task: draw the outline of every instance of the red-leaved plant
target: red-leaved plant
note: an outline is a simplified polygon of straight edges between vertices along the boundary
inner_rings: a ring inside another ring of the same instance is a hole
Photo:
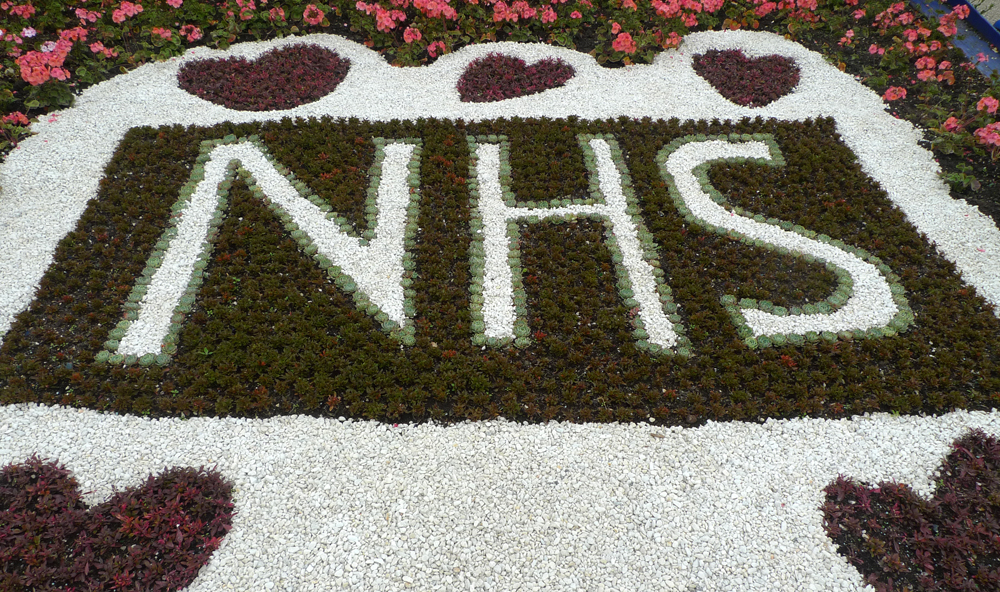
[[[350,61],[329,50],[312,44],[297,44],[269,51],[253,62],[239,58],[197,60],[184,65],[178,73],[178,83],[181,88],[206,100],[235,110],[252,111],[282,110],[313,102],[334,91],[348,73]]]
[[[545,58],[529,66],[521,59],[497,53],[491,53],[485,57],[475,59],[468,65],[458,81],[457,89],[463,102],[491,102],[533,94],[564,85],[575,73],[574,69],[561,59]]]
[[[692,63],[694,70],[711,84],[723,96],[729,100],[742,106],[759,107],[766,105],[791,92],[799,82],[800,74],[798,66],[790,58],[774,55],[752,58],[746,57],[741,50],[710,50],[705,53],[694,56]]]
[[[906,484],[882,483],[874,488],[840,478],[825,488],[826,502],[822,507],[826,532],[837,545],[838,549],[878,592],[933,591],[995,592],[1000,589],[1000,442],[978,430],[968,433],[953,444],[953,449],[937,472],[935,493],[929,501],[919,497]]]
[[[0,588],[3,592],[136,590],[149,591],[173,591],[188,587],[229,530],[233,514],[232,487],[217,472],[187,468],[169,469],[138,487],[115,493],[109,500],[88,510],[82,501],[77,482],[63,466],[33,456],[26,463],[5,466],[0,474]]]

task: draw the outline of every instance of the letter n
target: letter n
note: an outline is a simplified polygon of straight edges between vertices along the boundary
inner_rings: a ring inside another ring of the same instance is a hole
[[[125,305],[124,320],[119,322],[95,360],[115,363],[166,364],[177,348],[178,332],[197,297],[211,254],[213,240],[226,214],[228,190],[237,174],[245,181],[253,193],[269,205],[304,252],[311,255],[341,289],[353,295],[356,305],[381,323],[381,328],[408,346],[414,343],[412,291],[410,286],[414,262],[405,247],[416,235],[419,198],[418,188],[420,141],[375,139],[376,152],[366,210],[369,225],[362,237],[352,236],[349,224],[283,166],[273,161],[265,146],[254,135],[241,140],[229,135],[225,139],[204,141],[193,172],[173,209],[172,224],[164,231]]]
[[[684,330],[660,266],[651,234],[645,229],[620,149],[613,138],[600,135],[579,135],[578,140],[585,156],[592,198],[586,199],[559,198],[542,204],[517,205],[510,186],[509,141],[503,136],[468,137],[473,161],[469,177],[472,212],[471,268],[472,272],[472,326],[474,343],[498,346],[512,342],[519,347],[530,344],[525,295],[521,275],[521,257],[518,245],[518,223],[589,217],[605,222],[607,244],[616,265],[619,291],[627,307],[638,310],[633,322],[633,334],[640,348],[653,353],[674,353],[690,356],[690,343],[682,334]]]

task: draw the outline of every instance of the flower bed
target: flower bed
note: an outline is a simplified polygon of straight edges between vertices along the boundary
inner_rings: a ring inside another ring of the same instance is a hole
[[[294,442],[312,429],[307,418],[247,423],[236,418],[308,414],[326,417],[321,429],[361,447],[380,441],[331,419],[338,416],[387,422],[502,418],[539,423],[550,419],[677,426],[724,419],[751,420],[807,415],[839,418],[877,410],[912,414],[991,409],[1000,395],[995,282],[981,264],[994,262],[998,229],[951,200],[933,175],[894,174],[900,149],[922,167],[930,161],[905,125],[890,122],[877,140],[858,130],[886,121],[876,96],[792,44],[765,35],[704,35],[654,66],[600,79],[587,57],[542,48],[483,47],[443,60],[440,68],[395,76],[364,49],[325,36],[310,40],[351,61],[341,84],[284,112],[248,112],[192,97],[176,77],[195,60],[148,68],[135,74],[150,99],[134,106],[110,100],[126,113],[77,169],[102,171],[99,183],[82,173],[65,192],[49,173],[8,185],[9,175],[37,163],[50,139],[89,142],[88,111],[121,94],[100,86],[76,109],[57,115],[4,164],[11,207],[0,220],[13,222],[30,202],[40,220],[54,207],[70,220],[67,228],[7,226],[37,252],[7,252],[1,265],[29,262],[19,280],[37,272],[40,286],[19,309],[16,282],[3,292],[9,323],[0,352],[0,387],[10,425],[62,422],[57,410],[10,404],[32,402],[161,417],[220,416],[201,425],[211,433],[193,455],[221,454],[234,472],[249,442],[229,437],[252,423]],[[505,50],[526,63],[563,56],[576,74],[560,87],[487,105],[463,103],[456,81],[477,59]],[[794,63],[802,78],[756,101],[728,95],[726,82],[697,74],[698,57],[718,49],[760,57],[780,53],[786,73]],[[839,460],[796,476],[774,482],[781,488],[805,488],[814,529],[821,488],[840,467],[869,465]],[[200,584],[247,582],[244,572],[228,571],[229,553]],[[694,104],[675,100],[657,80],[687,83]],[[918,418],[939,438],[967,421]],[[49,451],[60,447],[34,435],[13,437],[12,455],[34,442]],[[802,452],[813,430],[791,421],[798,439],[781,453]],[[647,100],[619,107],[613,99],[630,96],[638,79]],[[259,480],[240,473],[247,500],[257,500]],[[183,422],[164,419],[150,433],[183,432]],[[866,555],[860,564],[887,572],[896,564]],[[719,433],[752,442],[738,422]],[[253,533],[260,516],[250,511],[239,533]],[[392,85],[421,77],[423,92]],[[147,435],[129,419],[113,429]],[[671,439],[685,431],[653,431],[654,441]],[[137,575],[119,570],[110,578],[116,586]],[[294,487],[291,506],[312,503]],[[83,411],[79,425],[106,420]],[[698,485],[714,461],[700,460]],[[295,453],[281,452],[278,462],[300,462]],[[251,59],[273,46],[244,48]],[[330,452],[308,448],[310,463]],[[606,101],[590,110],[589,92]],[[260,507],[289,509],[270,498]],[[731,574],[721,586],[741,590]]]
[[[1000,396],[998,322],[990,307],[919,234],[883,190],[864,174],[833,119],[701,121],[606,119],[374,122],[290,119],[197,127],[137,127],[126,133],[106,167],[98,194],[60,244],[29,309],[17,317],[0,350],[3,402],[35,401],[146,414],[263,416],[304,413],[399,421],[482,419],[500,416],[530,420],[699,422],[803,415],[838,417],[878,410],[933,413],[958,408],[990,408]],[[798,59],[793,76],[841,75]],[[380,78],[363,53],[354,55],[352,73]],[[302,106],[324,112],[341,94],[332,90]],[[182,90],[189,72],[225,61],[192,61],[176,70]],[[536,111],[559,93],[579,92],[568,86],[536,95]],[[711,51],[693,57],[694,69],[725,92],[725,85],[699,69]],[[481,63],[467,57],[451,66],[467,74]],[[740,107],[715,94],[719,107],[738,114]],[[798,95],[790,84],[780,90],[789,106]],[[787,70],[794,60],[772,57]],[[388,156],[408,145],[407,157]]]

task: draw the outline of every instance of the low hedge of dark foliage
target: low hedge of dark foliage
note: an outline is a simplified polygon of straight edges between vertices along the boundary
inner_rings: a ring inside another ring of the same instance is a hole
[[[825,489],[827,501],[822,508],[827,532],[838,548],[878,592],[910,591],[917,592],[986,592],[1000,589],[1000,441],[977,430],[957,440],[935,476],[937,487],[930,501],[919,497],[905,484],[881,483],[875,488],[840,477]]]
[[[229,531],[233,514],[232,486],[213,471],[178,468],[167,470],[138,487],[115,493],[109,500],[89,509],[83,503],[77,482],[63,466],[33,457],[23,464],[5,466],[0,474],[0,588],[6,592],[54,590],[116,590],[175,591],[189,585]]]
[[[546,58],[528,66],[522,59],[497,53],[492,53],[485,57],[472,60],[457,82],[457,89],[463,102],[489,102],[533,94],[564,85],[575,73],[574,69],[562,60]]]
[[[701,76],[707,80],[726,98],[740,105],[754,107],[764,106],[791,92],[799,82],[799,70],[792,59],[782,56],[772,55],[755,58],[747,58],[741,50],[713,50],[694,56],[692,63],[693,69]]]
[[[256,60],[250,62],[244,58],[210,59],[194,61],[184,65],[178,73],[178,83],[181,88],[206,100],[235,110],[258,111],[290,109],[303,104],[313,102],[334,91],[346,75],[350,66],[350,61],[327,49],[311,44],[297,44],[269,51]]]

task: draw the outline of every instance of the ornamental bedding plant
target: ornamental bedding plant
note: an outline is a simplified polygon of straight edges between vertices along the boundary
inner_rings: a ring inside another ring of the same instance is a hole
[[[23,463],[5,466],[0,474],[0,588],[6,592],[135,590],[172,592],[189,586],[230,529],[233,515],[232,488],[216,471],[176,467],[150,477],[143,485],[114,493],[110,499],[89,509],[82,500],[77,481],[64,466],[33,456]]]
[[[754,107],[764,106],[793,91],[799,80],[799,70],[792,60],[786,57],[774,55],[748,59],[741,50],[711,50],[705,53],[694,56],[692,63],[694,70],[713,85],[726,98],[740,105]]]
[[[956,440],[950,453],[933,476],[936,487],[931,498],[926,500],[915,493],[907,484],[882,482],[876,487],[852,481],[841,476],[825,488],[826,501],[822,508],[825,530],[843,555],[864,575],[866,582],[878,592],[988,592],[1000,589],[1000,441],[976,429]]]
[[[270,51],[254,61],[238,58],[198,60],[185,65],[178,74],[178,83],[181,88],[206,100],[233,109],[247,111],[262,111],[288,109],[317,100],[334,91],[347,74],[351,62],[331,51],[312,44],[298,44]]]
[[[573,68],[562,60],[546,58],[528,66],[522,59],[497,53],[492,53],[482,58],[477,58],[470,63],[459,79],[457,89],[463,102],[490,102],[534,94],[564,85],[574,74]]]

